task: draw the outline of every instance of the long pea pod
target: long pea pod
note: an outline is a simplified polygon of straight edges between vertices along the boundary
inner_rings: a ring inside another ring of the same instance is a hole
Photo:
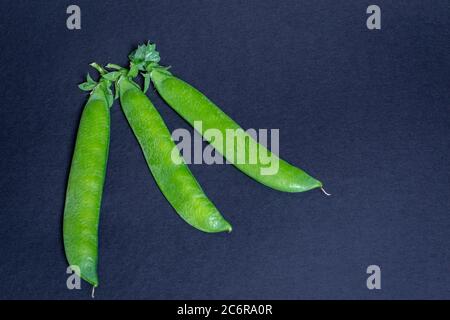
[[[204,132],[212,129],[219,130],[224,140],[213,140],[209,136],[205,136],[211,145],[229,161],[244,173],[261,183],[276,190],[287,192],[301,192],[322,187],[322,183],[312,177],[302,170],[290,164],[273,154],[266,148],[257,142],[248,134],[233,120],[198,90],[176,77],[165,72],[155,69],[150,74],[153,83],[158,92],[168,104],[190,124],[193,126],[197,122],[201,122],[203,127]],[[261,174],[268,165],[261,163],[261,157],[254,157],[257,161],[253,163],[235,161],[240,157],[239,153],[246,155],[250,154],[251,150],[258,150],[259,153],[263,152],[274,161],[278,161],[278,171],[273,174]],[[228,136],[226,131],[231,129],[235,132],[240,132],[248,142],[245,146],[243,150],[237,149],[235,144],[227,143]]]
[[[117,80],[117,88],[120,94],[120,101],[124,113],[140,145],[150,170],[162,193],[180,216],[190,225],[204,232],[213,233],[226,231],[231,232],[232,227],[222,216],[215,206],[208,198],[180,155],[168,129],[160,115],[149,99],[142,91],[137,84],[124,75]]]
[[[113,98],[107,81],[102,80],[97,85],[88,75],[88,81],[79,87],[85,90],[93,90],[86,104],[81,117],[67,185],[63,224],[63,234],[65,251],[68,262],[74,271],[79,271],[79,276],[96,288],[99,283],[97,271],[98,261],[98,231],[100,210],[109,149],[110,129],[110,108]]]
[[[145,72],[144,76],[147,84],[149,77],[161,97],[183,118],[194,127],[196,122],[201,122],[203,129],[201,133],[211,145],[231,163],[241,171],[262,184],[277,190],[287,192],[302,192],[318,188],[322,189],[322,183],[302,170],[279,158],[245,132],[239,125],[203,94],[192,86],[176,77],[165,68],[159,66],[159,54],[156,50],[155,45],[150,43],[138,47],[130,56],[131,65]],[[266,154],[269,159],[278,162],[278,170],[269,174],[264,173],[267,164],[261,162],[261,157],[254,157],[255,161],[236,161],[236,159],[242,159],[256,150],[260,154]],[[247,140],[243,148],[237,148],[234,143],[227,143],[227,130],[231,130],[240,134],[243,139]],[[203,135],[210,129],[219,130],[222,137],[221,141],[210,136]]]

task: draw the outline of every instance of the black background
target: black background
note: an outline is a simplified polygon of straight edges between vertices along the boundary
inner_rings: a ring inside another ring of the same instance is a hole
[[[173,72],[205,93],[244,128],[280,128],[280,155],[323,181],[332,198],[315,191],[301,194],[283,194],[258,184],[230,166],[195,165],[190,167],[214,203],[234,226],[233,234],[207,235],[191,228],[176,215],[153,181],[137,143],[117,103],[112,108],[111,148],[100,225],[100,286],[96,292],[97,299],[116,298],[160,299],[353,299],[450,298],[449,248],[450,210],[450,124],[450,4],[447,0],[417,1],[143,1],[59,1],[1,1],[1,89],[0,298],[87,299],[91,288],[84,282],[81,291],[66,289],[66,263],[62,243],[61,227],[66,183],[79,117],[87,96],[78,90],[90,62],[127,64],[127,54],[138,44],[150,39],[157,44],[164,65],[173,65]],[[171,129],[190,127],[153,92],[148,93]],[[66,7],[72,3],[82,7],[82,30],[72,32],[66,28]],[[366,28],[366,9],[372,3],[382,7],[382,30],[371,31]],[[382,290],[369,291],[366,287],[366,268],[373,263],[382,269]]]

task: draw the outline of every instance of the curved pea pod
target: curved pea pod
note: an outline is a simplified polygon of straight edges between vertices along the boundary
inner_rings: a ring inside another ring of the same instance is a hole
[[[262,184],[277,190],[285,192],[302,192],[322,187],[322,183],[298,168],[281,159],[255,140],[248,134],[232,119],[202,93],[187,83],[179,79],[162,68],[156,68],[151,71],[150,76],[155,88],[164,100],[180,115],[190,124],[195,127],[195,122],[202,122],[202,132],[200,132],[209,143],[231,163],[241,171]],[[267,171],[267,163],[263,163],[260,156],[254,157],[255,161],[237,161],[235,160],[255,153],[255,149],[259,154],[263,154],[277,165],[272,172]],[[227,129],[238,133],[237,136],[241,135],[241,138],[247,140],[244,147],[239,148],[236,143],[227,143]],[[223,139],[221,140],[204,135],[210,129],[219,130]]]
[[[104,87],[100,84],[92,93],[82,113],[76,140],[75,148],[71,165],[66,194],[63,225],[64,246],[67,259],[70,265],[75,271],[79,271],[82,279],[97,287],[99,283],[97,271],[98,259],[98,230],[100,210],[108,155],[109,151],[110,125],[109,101],[105,94]]]
[[[126,117],[140,145],[150,170],[156,182],[163,194],[179,215],[190,225],[204,232],[213,233],[233,230],[231,226],[222,216],[213,203],[209,200],[185,163],[174,142],[169,131],[160,115],[149,99],[136,84],[124,76],[118,82],[121,106]]]

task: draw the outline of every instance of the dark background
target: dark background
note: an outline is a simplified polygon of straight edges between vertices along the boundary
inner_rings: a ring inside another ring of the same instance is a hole
[[[172,71],[204,92],[245,128],[280,128],[280,152],[282,157],[322,180],[333,196],[329,198],[317,191],[300,194],[284,194],[262,186],[230,166],[195,165],[190,167],[212,200],[235,228],[232,234],[206,235],[185,224],[168,204],[153,181],[137,143],[117,103],[113,106],[110,156],[101,215],[99,272],[101,281],[96,298],[181,299],[313,299],[450,298],[449,248],[450,232],[450,89],[450,1],[173,1],[1,1],[1,95],[0,138],[1,142],[0,298],[88,299],[91,288],[84,282],[81,291],[66,289],[66,263],[62,243],[61,227],[66,183],[78,122],[86,97],[76,86],[83,80],[90,62],[127,64],[127,54],[138,44],[147,40],[157,43],[164,64],[173,66]],[[149,95],[171,129],[191,128],[152,91]],[[66,7],[74,2],[82,9],[82,30],[72,32],[66,28]],[[382,30],[372,32],[366,28],[366,9],[372,3],[382,7]],[[382,269],[382,290],[369,291],[366,287],[366,268],[373,263]]]

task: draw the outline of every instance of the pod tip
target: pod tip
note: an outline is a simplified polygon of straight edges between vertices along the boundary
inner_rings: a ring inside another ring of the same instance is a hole
[[[327,196],[328,196],[328,197],[332,195],[333,194],[331,194],[327,192],[326,191],[323,187],[321,187],[321,191]]]

